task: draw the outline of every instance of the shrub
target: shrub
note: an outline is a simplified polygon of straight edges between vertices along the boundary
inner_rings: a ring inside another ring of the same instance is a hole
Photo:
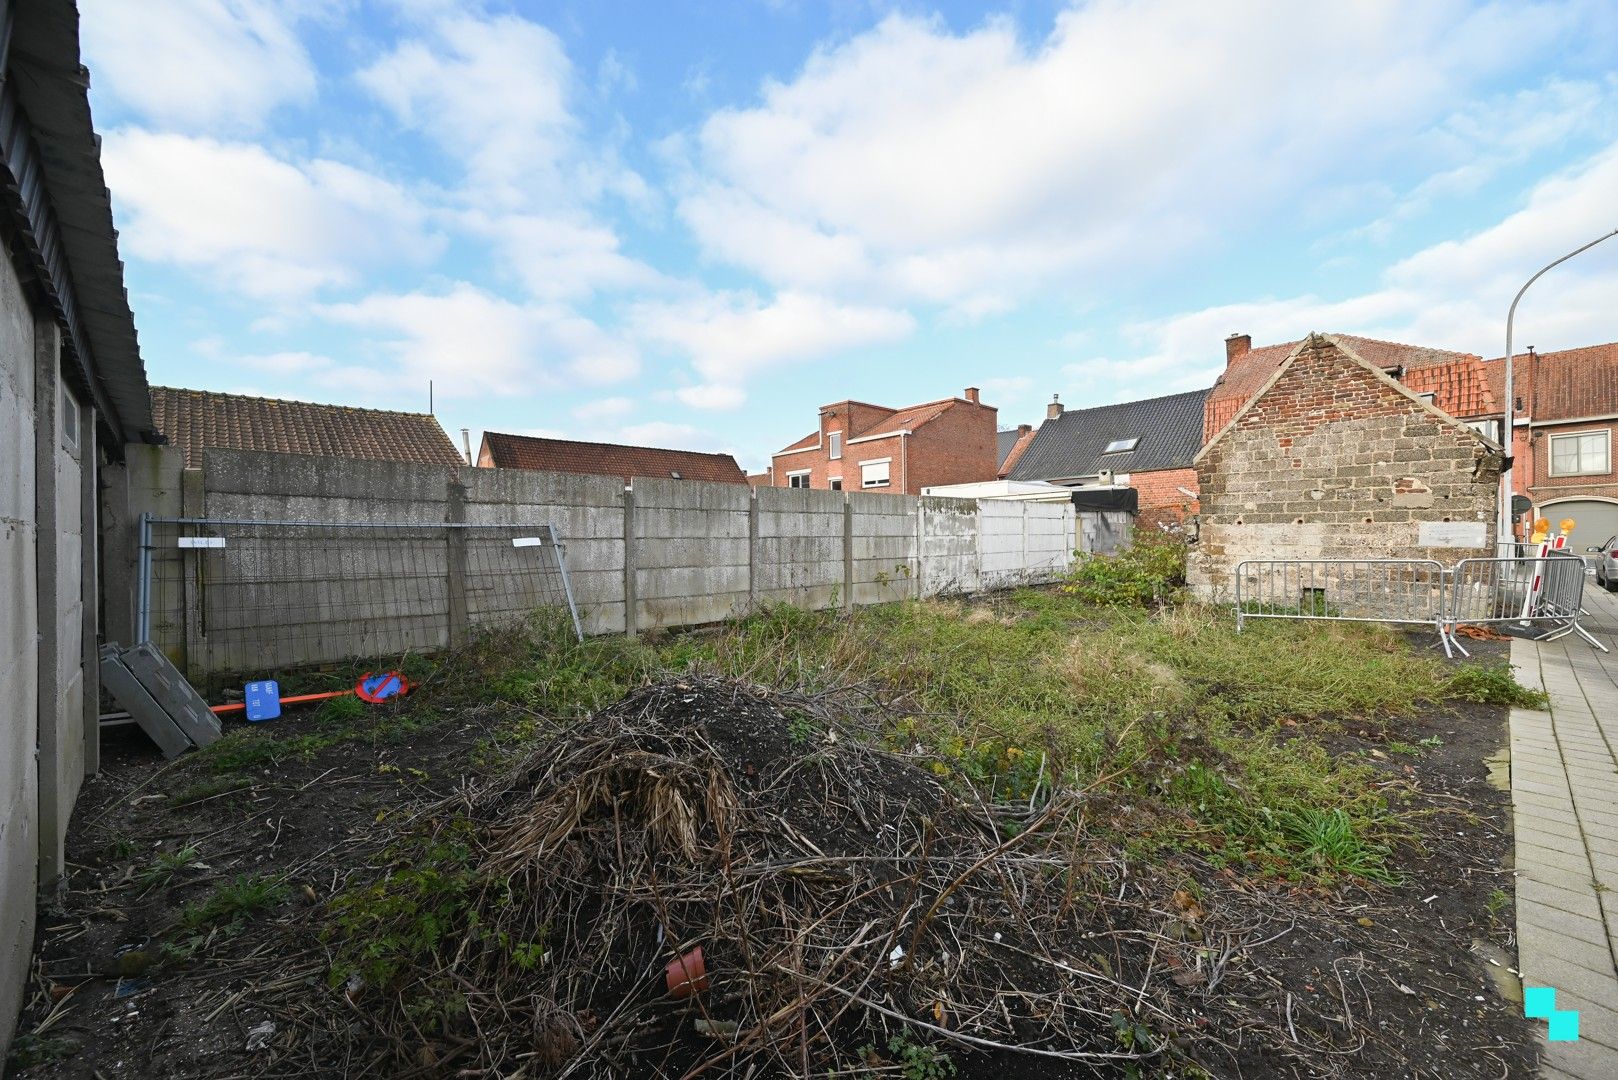
[[[1112,555],[1081,555],[1063,587],[1064,591],[1089,603],[1111,606],[1141,606],[1172,601],[1185,582],[1186,545],[1177,537],[1136,531],[1130,546]]]

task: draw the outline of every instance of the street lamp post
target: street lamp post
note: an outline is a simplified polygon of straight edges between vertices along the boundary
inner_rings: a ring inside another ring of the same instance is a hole
[[[1513,333],[1515,311],[1520,300],[1529,287],[1549,270],[1618,234],[1617,228],[1589,242],[1546,265],[1533,275],[1518,291],[1509,308],[1506,329],[1504,385],[1504,415],[1503,446],[1505,454],[1505,466],[1502,471],[1497,542],[1503,543],[1511,534],[1512,475],[1514,451],[1514,400]]]

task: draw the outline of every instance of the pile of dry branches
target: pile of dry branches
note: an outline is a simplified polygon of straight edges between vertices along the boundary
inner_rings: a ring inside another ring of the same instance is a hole
[[[990,806],[964,801],[920,766],[847,735],[813,700],[785,698],[727,680],[688,678],[648,687],[538,748],[521,771],[438,815],[472,820],[480,893],[471,915],[408,982],[348,994],[343,1014],[369,1030],[361,1056],[387,1059],[398,1073],[468,1076],[825,1076],[840,1070],[901,1072],[901,1047],[928,1044],[986,1067],[1015,1058],[1048,1076],[1112,1073],[1127,1062],[1184,1060],[1192,1035],[1207,1060],[1207,1003],[1257,924],[1215,932],[1191,895],[1132,877],[1112,846],[1089,839],[1085,819],[1097,810],[1084,793],[1055,791],[1042,805]],[[1286,1027],[1245,1016],[1239,1037],[1286,1056],[1302,1053],[1289,1001]],[[424,1025],[417,990],[453,986],[459,1012]]]

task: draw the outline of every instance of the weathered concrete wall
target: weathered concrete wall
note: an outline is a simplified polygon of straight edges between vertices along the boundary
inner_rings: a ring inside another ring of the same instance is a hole
[[[15,1025],[32,945],[39,842],[36,745],[38,725],[38,633],[35,391],[34,324],[11,261],[0,259],[0,598],[0,724],[0,1054],[4,1053]]]
[[[846,499],[840,492],[770,487],[758,488],[753,556],[753,599],[755,604],[787,602],[806,607],[825,608],[839,605],[846,599],[844,545]]]
[[[556,525],[564,543],[574,595],[587,633],[634,632],[719,621],[777,601],[820,609],[1049,580],[1068,567],[1075,542],[1073,509],[1066,505],[1000,503],[733,485],[646,479],[628,491],[614,478],[515,470],[458,468],[209,450],[201,468],[180,477],[177,455],[132,459],[126,474],[133,504],[163,515],[258,521],[342,521],[398,524]],[[511,602],[495,582],[476,578],[475,569],[500,555],[473,531],[459,547],[412,555],[399,569],[406,585],[354,579],[356,568],[325,550],[301,545],[289,531],[233,534],[225,550],[180,551],[173,546],[172,530],[154,553],[153,638],[198,677],[206,672],[190,658],[211,654],[207,672],[231,663],[264,665],[266,641],[298,639],[298,650],[274,652],[308,664],[451,645],[454,627]],[[131,574],[136,532],[132,520],[111,565]],[[451,584],[453,566],[473,566],[473,581],[463,589]],[[194,596],[203,567],[215,583]],[[216,584],[240,578],[240,587]],[[203,641],[196,626],[211,628]]]
[[[919,568],[922,596],[978,592],[980,586],[980,570],[978,500],[928,497],[920,500],[919,545]]]
[[[1311,337],[1268,388],[1203,453],[1198,462],[1202,512],[1200,540],[1188,563],[1191,586],[1207,598],[1230,600],[1236,565],[1247,559],[1435,559],[1446,562],[1492,554],[1500,454],[1468,429],[1413,396],[1391,379],[1349,355],[1329,338]]]
[[[635,625],[638,629],[710,623],[746,612],[749,601],[749,523],[752,489],[741,485],[640,478],[634,482],[634,563]]]

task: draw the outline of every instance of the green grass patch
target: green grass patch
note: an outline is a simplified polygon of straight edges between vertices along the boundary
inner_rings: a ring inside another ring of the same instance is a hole
[[[1502,662],[1494,664],[1468,663],[1460,665],[1450,677],[1446,687],[1448,696],[1474,702],[1527,709],[1547,709],[1550,702],[1544,692],[1524,687],[1516,681],[1509,663]]]
[[[180,925],[188,930],[197,931],[213,928],[237,928],[270,912],[288,900],[291,891],[283,878],[273,875],[238,875],[234,880],[218,888],[203,900],[186,906],[180,913]]]
[[[170,884],[174,878],[200,861],[200,853],[194,845],[188,845],[174,852],[160,852],[151,862],[136,873],[134,879],[137,888],[142,892]]]

